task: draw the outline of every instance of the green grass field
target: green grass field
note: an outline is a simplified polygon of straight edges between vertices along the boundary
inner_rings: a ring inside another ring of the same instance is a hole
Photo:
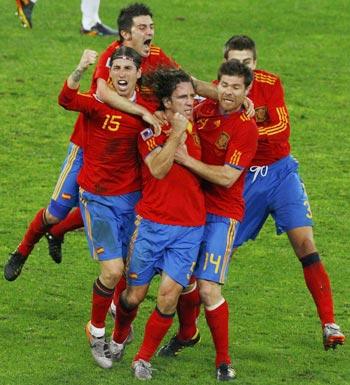
[[[332,281],[337,320],[346,334],[350,331],[349,180],[350,139],[348,133],[350,122],[348,109],[350,73],[348,55],[350,29],[348,21],[350,8],[347,0],[286,1],[257,0],[245,1],[147,0],[155,15],[156,43],[192,74],[205,80],[214,79],[222,56],[222,44],[233,34],[244,33],[253,37],[258,45],[259,67],[281,75],[286,91],[286,98],[292,122],[293,153],[299,160],[313,210],[317,244]],[[75,116],[57,106],[57,96],[65,78],[75,67],[85,47],[102,52],[112,39],[84,37],[79,35],[80,19],[79,0],[39,1],[35,9],[33,30],[23,30],[14,14],[15,0],[3,0],[0,21],[2,28],[0,44],[1,145],[0,158],[0,265],[1,271],[10,253],[17,246],[28,223],[39,208],[47,205],[65,155]],[[90,260],[83,232],[75,232],[65,237],[63,264],[55,265],[48,256],[46,240],[40,242],[25,266],[22,275],[14,282],[0,281],[0,385],[112,385],[137,384],[130,374],[130,362],[142,338],[144,324],[155,303],[156,281],[135,322],[136,341],[128,347],[123,361],[110,370],[101,370],[92,360],[83,327],[89,318],[92,283],[98,273],[98,265]],[[321,330],[314,305],[305,286],[301,268],[285,236],[277,237],[270,220],[256,241],[245,246],[234,257],[224,293],[231,306],[231,352],[238,375],[236,383],[243,385],[345,385],[350,383],[350,344],[326,353],[322,347]],[[154,359],[154,384],[176,385],[214,384],[214,348],[203,316],[199,323],[202,334],[201,346],[184,352],[176,360]],[[102,0],[100,14],[105,23],[113,25],[120,8],[129,2]],[[85,76],[84,85],[88,86],[90,76]]]

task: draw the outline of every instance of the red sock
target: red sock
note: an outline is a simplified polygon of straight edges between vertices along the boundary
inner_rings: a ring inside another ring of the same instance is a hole
[[[121,303],[120,298],[118,304],[117,302],[115,325],[113,335],[113,340],[116,342],[121,344],[125,341],[129,334],[131,325],[137,314],[138,306],[131,310],[126,309],[122,301]]]
[[[142,359],[149,362],[159,346],[162,340],[168,331],[172,324],[174,316],[174,314],[170,315],[165,315],[160,313],[157,307],[153,312],[149,318],[145,327],[144,339],[140,348],[138,352],[134,358],[134,362],[135,360]]]
[[[42,207],[37,213],[32,221],[28,227],[26,232],[21,242],[17,248],[18,252],[22,254],[24,257],[28,257],[35,245],[44,235],[50,227],[50,225],[47,225],[44,221],[44,214],[46,209]]]
[[[180,326],[177,338],[183,341],[189,340],[196,334],[197,328],[196,321],[199,315],[200,311],[200,305],[201,303],[199,294],[199,290],[197,284],[194,290],[187,293],[183,293],[180,295],[177,307],[177,312]]]
[[[215,346],[216,354],[216,367],[223,363],[230,364],[231,360],[228,351],[228,330],[229,312],[228,305],[225,300],[220,306],[213,310],[209,310],[205,309],[205,314],[207,322],[211,332],[213,341]]]
[[[93,285],[92,307],[91,316],[91,324],[97,328],[105,328],[105,321],[108,310],[111,303],[114,290],[106,287],[101,282],[98,277]]]
[[[53,236],[59,238],[63,238],[66,232],[72,231],[74,230],[83,227],[84,225],[80,210],[79,208],[76,208],[69,213],[66,218],[65,218],[57,224],[51,227],[50,232]]]
[[[120,279],[117,285],[114,290],[113,301],[113,302],[117,307],[117,305],[119,301],[119,297],[121,293],[125,290],[126,286],[127,285],[125,276],[123,275]]]
[[[316,305],[319,317],[323,326],[327,323],[335,323],[333,308],[333,303],[331,285],[328,275],[317,253],[313,253],[301,259],[306,284],[313,298]]]

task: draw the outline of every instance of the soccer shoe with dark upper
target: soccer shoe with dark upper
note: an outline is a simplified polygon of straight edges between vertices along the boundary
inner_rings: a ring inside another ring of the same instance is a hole
[[[192,347],[198,343],[200,342],[201,338],[198,328],[195,334],[190,340],[186,341],[179,340],[176,335],[172,337],[168,343],[160,348],[157,354],[158,356],[165,357],[176,357],[183,349],[188,347]]]
[[[62,238],[56,237],[51,234],[49,232],[45,234],[45,236],[48,242],[49,254],[55,263],[59,264],[62,260],[62,244],[65,240]]]
[[[132,362],[132,369],[134,373],[135,378],[139,379],[140,380],[151,380],[152,378],[152,367],[150,363],[141,359]]]
[[[10,253],[10,257],[8,261],[4,267],[4,276],[6,280],[10,281],[14,281],[21,273],[21,271],[27,259],[26,257],[25,257],[20,253],[16,250],[14,252]]]
[[[32,28],[32,14],[35,3],[32,2],[28,0],[16,0],[17,12],[19,18],[23,27],[26,28]]]
[[[234,369],[233,369],[231,365],[224,363],[225,364],[221,364],[216,370],[216,379],[219,381],[231,381],[235,379],[236,377],[236,373]]]
[[[343,345],[345,341],[345,337],[343,333],[341,332],[340,328],[337,324],[333,323],[328,323],[324,325],[323,334],[323,342],[325,350],[327,350],[331,348],[334,349],[339,345]]]
[[[91,36],[118,36],[118,31],[107,26],[101,23],[97,23],[89,30],[85,30],[82,26],[80,30],[81,34]]]
[[[111,353],[109,349],[109,345],[105,339],[105,336],[101,337],[96,337],[91,334],[90,329],[91,322],[89,321],[86,326],[85,330],[90,346],[92,355],[97,364],[101,367],[105,369],[112,368],[112,358]]]

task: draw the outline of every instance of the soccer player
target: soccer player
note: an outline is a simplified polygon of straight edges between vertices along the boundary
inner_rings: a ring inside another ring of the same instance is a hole
[[[133,360],[132,366],[135,377],[141,380],[148,380],[152,378],[152,370],[150,361],[162,339],[172,324],[178,298],[183,288],[187,285],[197,259],[205,221],[205,206],[199,178],[186,168],[174,162],[175,152],[179,145],[185,144],[190,155],[196,159],[200,159],[201,149],[196,128],[191,124],[195,92],[192,80],[184,71],[177,69],[157,69],[149,78],[157,97],[161,102],[169,123],[164,126],[158,138],[145,131],[139,137],[138,147],[143,160],[142,167],[143,186],[141,199],[136,206],[136,228],[130,244],[127,269],[128,287],[120,296],[117,306],[116,326],[110,346],[113,359],[118,360],[122,357],[132,321],[136,316],[138,306],[145,297],[152,279],[157,272],[161,271],[161,280],[158,292],[156,308],[147,321],[141,346]]]
[[[312,215],[309,202],[304,185],[298,173],[298,162],[291,156],[289,139],[290,133],[290,121],[284,98],[284,91],[279,77],[266,71],[256,69],[257,59],[255,42],[248,36],[237,35],[232,37],[225,43],[224,56],[226,60],[236,59],[249,66],[254,72],[254,81],[249,96],[254,103],[256,111],[256,119],[259,129],[258,149],[246,178],[244,196],[246,203],[246,209],[244,219],[239,228],[234,243],[237,248],[250,239],[255,239],[270,214],[274,218],[277,234],[287,233],[291,245],[302,266],[306,284],[315,302],[323,331],[323,343],[326,350],[344,343],[345,338],[335,321],[331,285],[328,275],[321,260],[314,241]]]
[[[256,110],[256,120],[259,130],[258,148],[255,156],[251,163],[246,179],[244,197],[246,203],[245,216],[238,229],[234,243],[234,248],[238,247],[250,239],[255,239],[270,213],[276,222],[277,235],[286,232],[293,248],[302,265],[306,284],[315,302],[323,331],[323,342],[325,349],[335,348],[345,342],[345,337],[335,322],[333,307],[332,293],[329,279],[316,248],[313,236],[310,206],[304,187],[298,173],[298,163],[290,154],[290,146],[289,142],[290,128],[289,115],[285,104],[283,87],[279,78],[275,75],[268,72],[256,69],[257,60],[255,42],[247,36],[240,35],[231,37],[225,44],[224,55],[226,60],[236,59],[250,67],[254,72],[254,79],[248,96],[253,100]],[[182,298],[183,304],[179,314],[180,330],[166,346],[162,348],[163,355],[174,356],[184,347],[193,346],[196,342],[194,332],[196,328],[195,322],[199,306],[195,294],[189,295],[184,294]],[[185,323],[184,319],[190,320]]]
[[[83,34],[91,36],[103,36],[116,35],[119,33],[117,31],[107,26],[102,23],[99,16],[99,12],[100,0],[81,0],[82,24],[80,32]],[[37,0],[16,0],[17,12],[21,23],[24,28],[33,28],[32,20],[32,16],[33,10]]]
[[[78,117],[70,139],[71,143],[50,203],[48,207],[39,210],[29,225],[23,238],[16,250],[10,254],[10,258],[4,269],[4,275],[7,280],[12,281],[18,277],[29,255],[38,241],[46,234],[49,245],[49,253],[55,262],[60,263],[62,258],[61,247],[64,233],[70,231],[83,225],[80,210],[74,210],[70,213],[71,209],[78,205],[78,187],[76,178],[82,165],[83,154],[82,145],[82,134],[84,123],[83,115]],[[110,64],[110,57],[116,49],[123,45],[133,48],[142,56],[142,70],[146,71],[159,65],[174,65],[173,61],[165,55],[160,48],[152,44],[154,33],[153,16],[149,8],[142,4],[136,3],[122,9],[118,18],[118,24],[120,40],[111,44],[101,56],[95,70],[91,86],[91,93],[97,92],[99,98],[109,104],[126,112],[141,115],[143,119],[157,127],[157,123],[147,109],[130,102],[111,89],[108,84]]]
[[[59,104],[67,109],[84,113],[84,154],[83,165],[78,176],[78,183],[80,187],[80,205],[84,220],[85,229],[92,258],[99,261],[101,271],[93,286],[91,319],[86,327],[86,332],[90,343],[92,356],[101,367],[109,369],[112,365],[112,359],[105,337],[105,320],[115,287],[123,273],[127,247],[132,233],[135,218],[134,207],[140,197],[141,177],[137,147],[138,135],[145,127],[141,118],[114,109],[100,101],[95,95],[78,93],[79,83],[83,73],[96,59],[96,51],[85,50],[75,71],[70,75],[59,96]],[[137,81],[141,75],[141,56],[134,50],[128,47],[122,46],[115,51],[110,59],[111,66],[110,73],[111,84],[120,95],[138,103],[143,101],[135,90]]]
[[[235,231],[243,217],[244,212],[243,189],[246,170],[254,156],[257,148],[258,131],[255,121],[249,118],[242,109],[242,104],[249,90],[253,77],[252,71],[246,66],[235,59],[222,64],[218,72],[218,102],[209,99],[198,105],[195,110],[195,117],[202,146],[202,161],[196,160],[188,154],[184,146],[175,155],[176,161],[185,166],[205,180],[204,188],[207,214],[204,235],[200,253],[194,273],[198,281],[200,298],[204,305],[206,319],[212,335],[216,351],[216,378],[220,381],[226,381],[235,379],[235,372],[231,365],[228,334],[229,316],[228,304],[222,294],[221,288],[225,281],[232,253]],[[166,346],[160,350],[159,355],[165,355],[170,347]]]

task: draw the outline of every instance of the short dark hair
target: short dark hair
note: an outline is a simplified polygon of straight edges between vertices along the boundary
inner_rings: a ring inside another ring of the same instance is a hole
[[[183,82],[187,82],[192,84],[194,89],[194,85],[191,76],[181,69],[173,67],[166,67],[159,67],[155,70],[148,73],[142,77],[142,84],[147,87],[149,87],[157,98],[160,104],[160,107],[163,111],[165,108],[163,102],[163,98],[170,98],[175,90],[178,84]]]
[[[224,48],[224,56],[227,61],[228,56],[228,52],[232,50],[250,50],[253,52],[253,56],[254,60],[256,60],[257,54],[256,50],[256,46],[254,40],[249,37],[245,35],[237,35],[233,36],[225,43]]]
[[[251,83],[253,79],[253,71],[247,66],[239,61],[235,59],[231,59],[231,60],[224,62],[220,67],[218,73],[218,80],[220,81],[222,76],[224,75],[233,76],[243,77],[244,79],[245,88],[247,88]]]
[[[121,31],[129,31],[130,33],[134,17],[141,16],[147,16],[154,17],[149,7],[141,3],[133,3],[122,9],[121,10],[117,19],[118,30],[119,30],[120,41],[124,40],[121,35]]]
[[[136,51],[132,48],[124,46],[122,46],[115,50],[110,59],[110,63],[112,66],[113,61],[117,59],[127,58],[128,59],[132,61],[135,65],[138,70],[140,68],[142,59],[138,52]]]

